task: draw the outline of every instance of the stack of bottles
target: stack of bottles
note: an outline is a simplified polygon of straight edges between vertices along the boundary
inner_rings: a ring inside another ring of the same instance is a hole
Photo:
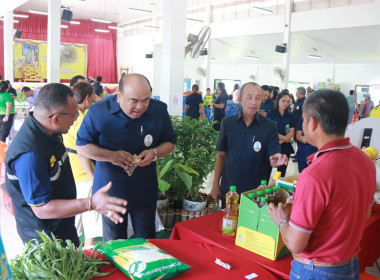
[[[269,203],[274,203],[277,207],[278,203],[283,202],[282,200],[282,196],[278,186],[276,186],[270,187],[266,185],[266,181],[262,180],[260,186],[256,189],[258,190],[253,190],[249,193],[248,194],[248,198],[250,199],[257,204],[259,208],[263,207],[264,206],[269,205]]]

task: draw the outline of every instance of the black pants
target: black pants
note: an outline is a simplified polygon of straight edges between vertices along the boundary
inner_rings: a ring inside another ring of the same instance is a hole
[[[7,122],[3,122],[2,119],[6,116],[4,115],[0,115],[0,141],[5,142],[6,142],[6,138],[8,137],[13,124],[14,118],[14,114],[10,114]]]
[[[133,229],[135,238],[156,238],[155,223],[155,219],[156,205],[151,208],[138,209],[134,210],[130,210],[123,216],[124,222],[116,224],[111,221],[108,217],[102,216],[103,225],[103,242],[106,242],[110,240],[127,239],[128,213],[130,214]]]
[[[226,115],[214,115],[214,119],[212,120],[216,121],[213,126],[213,128],[217,131],[221,130],[220,129],[220,125],[222,120],[225,116]]]

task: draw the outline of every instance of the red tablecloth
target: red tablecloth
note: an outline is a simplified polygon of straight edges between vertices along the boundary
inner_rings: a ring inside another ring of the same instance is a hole
[[[180,240],[164,239],[153,239],[148,241],[150,241],[161,249],[187,264],[192,266],[188,271],[170,279],[177,280],[194,280],[233,279],[245,279],[245,276],[255,272],[259,276],[253,279],[272,280],[276,280],[277,278],[267,270],[255,263],[247,259],[241,257],[235,253],[215,246],[190,242]],[[106,277],[93,278],[93,280],[130,279],[118,269],[113,273]],[[218,258],[231,265],[231,270],[228,270],[215,264],[215,259]],[[102,272],[110,272],[115,270],[115,266],[103,266],[101,269]],[[105,257],[99,254],[103,258]]]
[[[278,260],[273,261],[251,252],[235,245],[235,238],[222,235],[221,231],[222,223],[222,219],[223,211],[214,213],[198,218],[176,224],[171,235],[171,239],[176,239],[202,243],[217,246],[232,251],[253,261],[267,269],[281,279],[289,279],[289,275],[291,267],[292,256],[290,254]],[[373,266],[375,261],[380,257],[380,205],[374,205],[371,216],[366,225],[361,243],[361,251],[359,254],[360,272],[364,272],[365,268],[369,266]]]
[[[273,261],[235,245],[235,237],[230,237],[222,235],[221,231],[222,225],[222,219],[223,211],[217,212],[176,224],[173,230],[171,237],[173,239],[183,240],[217,246],[235,253],[239,255],[240,259],[244,259],[244,257],[262,266],[278,277],[278,279],[289,279],[290,270],[291,266],[292,256],[289,254],[278,260]]]
[[[367,222],[360,245],[361,246],[361,250],[358,255],[359,261],[359,271],[364,272],[366,267],[370,267],[374,266],[375,261],[380,257],[380,205],[374,205],[371,217]]]

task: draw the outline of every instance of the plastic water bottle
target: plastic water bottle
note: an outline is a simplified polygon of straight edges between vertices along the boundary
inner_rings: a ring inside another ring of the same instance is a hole
[[[261,189],[262,187],[262,189],[266,188],[267,184],[267,181],[265,180],[261,180],[261,183],[259,187]]]
[[[261,197],[261,202],[260,200],[259,208],[264,207],[262,206],[267,206],[268,205],[267,200],[267,198],[265,197]]]
[[[266,188],[265,191],[265,197],[267,198],[267,202],[268,204],[270,203],[274,203],[274,198],[272,192],[273,191],[269,188]]]
[[[248,196],[248,198],[252,200],[252,201],[256,203],[255,194],[253,193],[249,193]]]
[[[239,196],[237,192],[236,191],[236,186],[231,186],[229,191],[226,195],[226,207],[224,211],[223,220],[222,231],[223,235],[230,236],[235,236],[236,234],[237,223],[238,217],[238,204]]]
[[[256,201],[259,206],[261,199],[261,198],[263,195],[263,191],[257,191],[256,194]]]

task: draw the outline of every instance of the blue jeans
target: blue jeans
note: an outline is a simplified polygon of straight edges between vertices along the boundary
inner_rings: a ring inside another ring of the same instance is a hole
[[[342,266],[336,267],[318,267],[314,266],[313,261],[308,265],[295,261],[292,262],[292,266],[290,276],[290,280],[299,280],[297,279],[306,280],[339,280],[346,279],[359,280],[359,260],[355,257],[351,259],[351,263]]]

